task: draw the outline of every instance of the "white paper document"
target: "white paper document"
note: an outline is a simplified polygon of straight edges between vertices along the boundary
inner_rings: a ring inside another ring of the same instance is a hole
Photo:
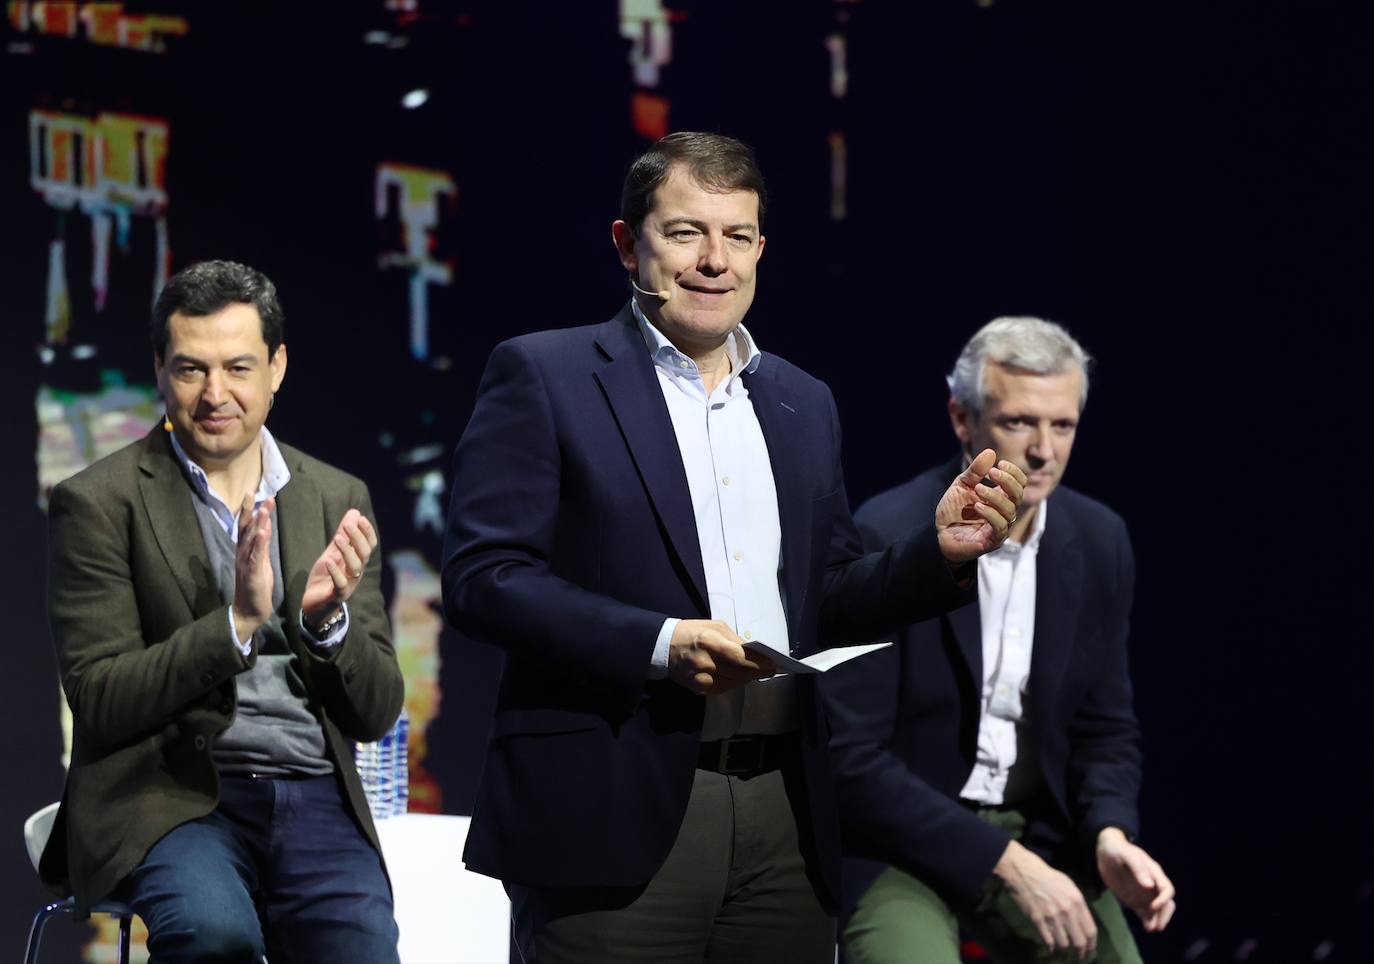
[[[753,641],[745,644],[746,651],[758,652],[768,657],[774,664],[777,670],[777,675],[793,674],[816,674],[825,672],[838,665],[860,656],[893,645],[892,641],[860,645],[836,647],[818,652],[799,660],[758,641]]]

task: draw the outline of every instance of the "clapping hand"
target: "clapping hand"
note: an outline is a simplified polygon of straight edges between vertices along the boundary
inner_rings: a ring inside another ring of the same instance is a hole
[[[348,509],[331,541],[311,568],[303,596],[301,609],[306,626],[313,629],[329,621],[352,595],[360,583],[369,559],[379,544],[376,529],[358,509]]]

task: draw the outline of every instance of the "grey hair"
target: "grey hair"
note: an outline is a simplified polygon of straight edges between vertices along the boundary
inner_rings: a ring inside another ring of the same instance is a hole
[[[985,399],[984,371],[988,361],[1042,375],[1059,374],[1077,366],[1083,374],[1079,409],[1083,410],[1088,394],[1088,371],[1093,359],[1060,324],[1033,317],[998,317],[984,325],[966,344],[946,380],[953,398],[971,413],[976,414],[982,410]]]

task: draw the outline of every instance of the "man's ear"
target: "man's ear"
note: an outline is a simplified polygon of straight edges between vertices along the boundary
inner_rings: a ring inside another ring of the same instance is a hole
[[[632,276],[637,277],[637,257],[634,249],[637,238],[635,232],[628,223],[622,220],[615,220],[612,225],[612,236],[621,264]]]
[[[287,351],[286,346],[283,342],[278,347],[270,362],[270,366],[272,370],[272,392],[274,393],[279,389],[284,377],[287,366]]]
[[[969,453],[971,444],[972,432],[971,423],[974,417],[967,410],[960,401],[952,397],[948,401],[947,407],[954,433],[959,440],[964,451]]]

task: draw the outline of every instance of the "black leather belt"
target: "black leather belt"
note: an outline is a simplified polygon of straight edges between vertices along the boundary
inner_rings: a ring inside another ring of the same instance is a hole
[[[740,776],[766,773],[782,767],[788,752],[795,743],[797,737],[793,734],[778,735],[745,735],[701,743],[697,764],[698,768],[723,774]]]
[[[960,797],[958,802],[967,809],[974,811],[994,811],[1003,812],[1020,809],[1020,804],[1011,804],[1007,803],[997,804],[992,804]]]

